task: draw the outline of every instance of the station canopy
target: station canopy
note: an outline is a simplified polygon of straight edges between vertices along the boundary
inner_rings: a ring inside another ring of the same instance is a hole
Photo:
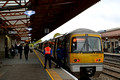
[[[38,40],[46,35],[71,19],[85,10],[99,1],[101,0],[0,0],[0,29],[3,29],[7,31],[8,33],[9,34],[15,36],[17,39],[22,40],[32,40],[30,41]],[[34,10],[36,13],[34,15],[30,16],[25,15],[24,12],[28,10]],[[28,30],[28,28],[32,28],[32,31]]]
[[[110,38],[120,38],[120,28],[116,28],[118,29],[109,30],[105,32],[101,33],[101,35],[103,39]]]

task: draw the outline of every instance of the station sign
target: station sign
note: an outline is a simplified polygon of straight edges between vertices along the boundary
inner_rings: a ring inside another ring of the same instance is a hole
[[[21,43],[26,43],[23,41],[18,41]]]
[[[21,40],[29,40],[29,37],[21,37]]]
[[[17,31],[10,31],[7,33],[12,34],[17,34]]]
[[[45,28],[44,31],[44,33],[49,33],[51,31],[47,28]]]

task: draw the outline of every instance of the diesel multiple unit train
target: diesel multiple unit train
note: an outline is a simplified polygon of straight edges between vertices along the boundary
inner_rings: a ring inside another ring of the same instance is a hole
[[[88,77],[98,75],[102,72],[103,66],[104,55],[102,47],[102,42],[100,34],[94,31],[87,29],[79,29],[75,30],[67,34],[62,35],[58,37],[52,39],[39,43],[39,48],[42,52],[44,50],[45,44],[49,43],[51,48],[52,48],[53,52],[52,57],[55,59],[57,59],[57,55],[56,50],[60,44],[61,46],[62,44],[62,47],[64,54],[63,53],[64,57],[64,58],[62,62],[64,66],[67,66],[70,70],[71,72],[75,73],[79,73],[84,76],[90,76]]]

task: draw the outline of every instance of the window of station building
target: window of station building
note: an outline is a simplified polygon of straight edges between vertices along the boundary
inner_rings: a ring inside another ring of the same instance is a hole
[[[103,48],[107,48],[107,42],[105,40],[103,43]]]
[[[114,42],[111,42],[111,47],[114,48]]]
[[[103,48],[105,48],[105,42],[103,42]]]
[[[105,48],[107,48],[107,42],[105,42]]]
[[[118,47],[119,43],[118,45],[118,41],[115,41],[115,47]]]
[[[107,48],[110,48],[110,42],[107,42]]]

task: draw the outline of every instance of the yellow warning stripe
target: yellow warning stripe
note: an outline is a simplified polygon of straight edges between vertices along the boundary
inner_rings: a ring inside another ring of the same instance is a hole
[[[58,74],[55,70],[51,69],[49,69],[50,74],[52,74],[53,78],[56,80],[63,80]]]
[[[45,66],[40,58],[38,54],[35,50],[33,50],[40,61],[44,68],[44,66]],[[54,79],[50,73],[47,69],[45,69],[51,78],[53,80],[54,80]]]

